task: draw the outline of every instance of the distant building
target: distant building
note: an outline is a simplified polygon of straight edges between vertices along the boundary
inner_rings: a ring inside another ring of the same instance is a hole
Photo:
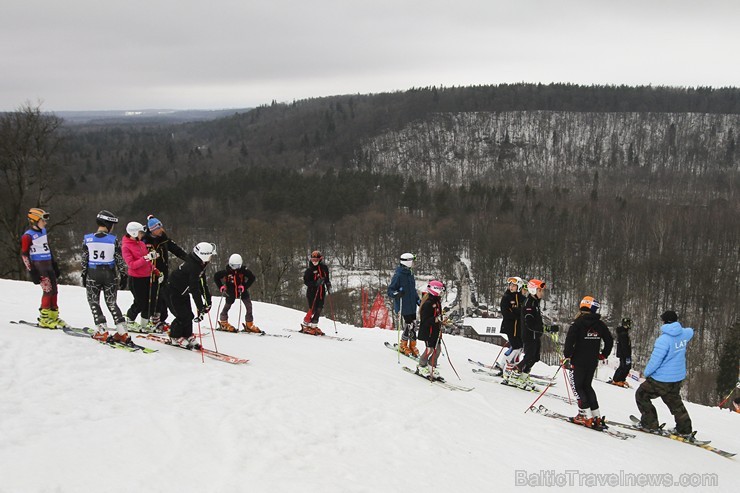
[[[506,335],[501,333],[501,325],[504,318],[480,318],[466,317],[460,324],[460,335],[469,338],[493,344],[502,345],[508,340]]]

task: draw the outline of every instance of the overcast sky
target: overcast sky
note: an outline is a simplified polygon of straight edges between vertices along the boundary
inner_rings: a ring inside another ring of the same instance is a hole
[[[394,91],[423,86],[489,84],[517,82],[699,86],[740,86],[740,0],[214,0],[3,0],[0,9],[0,111],[14,110],[27,102],[40,103],[45,111],[166,108],[179,109],[239,108],[325,95]]]

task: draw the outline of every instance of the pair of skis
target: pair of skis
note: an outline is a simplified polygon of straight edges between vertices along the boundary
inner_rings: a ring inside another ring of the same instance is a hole
[[[216,327],[215,330],[222,332],[236,334],[249,334],[259,336],[266,336],[284,338],[289,338],[292,336],[290,335],[274,334],[263,331],[259,332],[254,332],[243,330],[231,331]]]
[[[180,346],[172,343],[171,339],[168,337],[155,334],[148,334],[146,335],[139,335],[138,338],[143,338],[178,348],[196,353],[201,353],[207,357],[220,361],[232,364],[245,364],[250,360],[232,356],[212,350],[204,348],[194,349]]]
[[[91,338],[95,331],[92,329],[87,327],[79,328],[67,326],[60,328],[64,334],[75,337],[80,337],[90,339],[107,346],[117,349],[121,349],[130,352],[141,352],[147,354],[157,352],[157,350],[151,349],[135,344],[130,339],[128,343],[118,342],[109,337],[108,341],[102,341]],[[49,328],[42,327],[37,323],[21,320],[18,321],[11,321],[11,323],[28,325],[32,327],[47,329]]]
[[[309,334],[296,329],[284,328],[283,330],[288,332],[292,332],[299,333],[311,336],[335,340],[340,341],[352,341],[351,337],[349,338],[330,335],[326,334],[320,335]]]
[[[640,424],[640,419],[633,415],[630,415],[631,424],[617,422],[609,420],[605,420],[608,426],[615,426],[666,438],[684,443],[704,449],[726,458],[733,458],[736,454],[712,446],[708,440],[699,440],[695,438],[695,432],[690,436],[677,435],[663,429],[663,426],[655,430],[650,430],[643,428]],[[530,410],[536,413],[555,419],[572,423],[581,426],[580,424],[574,423],[573,418],[558,413],[550,410],[541,405],[537,407],[532,406]],[[636,435],[619,431],[609,428],[602,430],[591,428],[587,428],[596,431],[601,432],[618,439],[624,440],[637,437]]]
[[[433,378],[422,375],[415,370],[405,366],[401,368],[408,373],[414,374],[423,379],[435,385],[445,388],[449,390],[467,392],[471,392],[474,388],[470,387],[466,387],[448,382],[441,377],[437,378]]]

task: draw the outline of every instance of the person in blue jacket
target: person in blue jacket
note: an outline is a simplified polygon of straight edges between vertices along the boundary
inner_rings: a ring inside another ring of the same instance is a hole
[[[686,349],[695,332],[692,328],[685,328],[679,323],[676,312],[669,310],[661,314],[661,320],[665,323],[661,327],[661,335],[656,339],[653,351],[644,372],[645,380],[636,391],[635,398],[637,406],[641,413],[641,426],[649,430],[655,430],[659,427],[657,412],[651,401],[658,397],[662,399],[674,417],[676,424],[674,432],[680,435],[689,436],[692,432],[692,425],[690,417],[682,401],[680,394],[681,385],[686,376]]]
[[[415,278],[411,269],[416,257],[410,253],[405,253],[400,256],[399,263],[387,290],[388,296],[393,299],[393,309],[396,314],[401,314],[404,322],[404,328],[401,339],[400,352],[408,356],[419,357],[419,352],[416,346],[417,341],[416,326],[416,317],[417,307],[421,301],[416,290]]]

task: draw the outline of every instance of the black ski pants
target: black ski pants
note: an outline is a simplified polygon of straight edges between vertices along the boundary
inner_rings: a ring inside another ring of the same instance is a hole
[[[193,335],[193,322],[194,316],[191,305],[190,294],[185,294],[173,293],[170,289],[167,292],[167,302],[175,318],[170,325],[170,338],[177,338],[183,337],[188,338]]]
[[[540,338],[533,337],[533,338],[524,339],[523,344],[524,357],[521,362],[517,366],[518,370],[523,373],[529,373],[536,362],[540,360],[540,355],[541,343]]]
[[[105,303],[109,310],[116,324],[123,323],[125,320],[120,309],[117,305],[117,300],[118,282],[115,277],[115,272],[111,269],[95,268],[97,269],[89,269],[87,273],[86,288],[87,300],[91,310],[96,325],[102,325],[106,324],[106,319],[100,307],[100,294],[103,293]]]
[[[596,394],[592,386],[592,382],[597,366],[589,367],[580,365],[573,367],[570,376],[571,387],[578,402],[579,409],[585,409],[598,410],[599,406]]]
[[[627,358],[620,358],[620,366],[616,369],[611,381],[618,382],[624,382],[628,376],[631,369],[631,359],[629,364],[627,362]]]
[[[143,319],[150,319],[150,285],[151,281],[149,276],[146,277],[134,278],[129,278],[129,288],[134,298],[131,306],[127,311],[127,316],[131,321],[135,320],[140,313]]]

